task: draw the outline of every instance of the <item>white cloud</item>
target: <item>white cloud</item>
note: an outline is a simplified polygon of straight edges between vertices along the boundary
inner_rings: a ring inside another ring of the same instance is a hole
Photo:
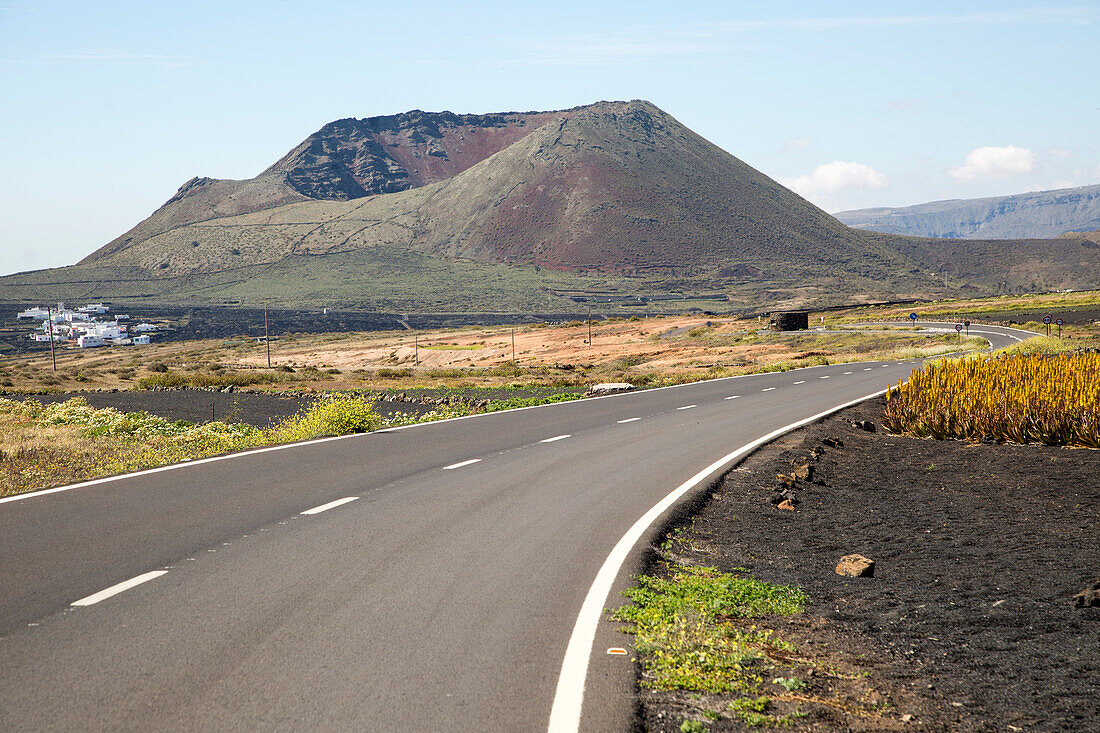
[[[799,138],[793,138],[785,141],[785,146],[790,149],[800,149],[807,148],[810,144],[810,139],[807,137],[803,137]]]
[[[963,166],[949,170],[948,175],[959,182],[967,182],[982,178],[1003,178],[1030,172],[1035,169],[1036,157],[1031,150],[1009,145],[1002,147],[983,146],[972,150],[967,156]]]
[[[1051,182],[1050,187],[1052,189],[1056,189],[1069,188],[1076,187],[1077,184],[1072,181],[1065,179],[1056,179]]]
[[[1071,154],[1071,150],[1051,147],[1053,148],[1047,148],[1043,150],[1043,154],[1052,157],[1063,158],[1068,158]]]
[[[781,183],[801,195],[808,197],[824,193],[831,193],[844,189],[881,189],[890,185],[887,176],[864,164],[844,161],[834,161],[816,167],[812,173],[791,178],[779,178]]]

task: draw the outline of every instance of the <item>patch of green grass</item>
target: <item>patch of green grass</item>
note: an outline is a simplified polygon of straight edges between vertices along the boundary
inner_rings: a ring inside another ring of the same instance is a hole
[[[581,399],[584,395],[573,393],[560,393],[543,396],[538,396],[526,398],[513,398],[494,401],[484,408],[484,412],[493,412],[510,409],[571,401]]]
[[[766,695],[754,698],[740,698],[730,703],[730,709],[732,713],[750,727],[786,727],[792,725],[794,721],[791,717],[773,715],[766,712],[771,704],[771,700]]]
[[[789,677],[779,677],[773,678],[772,683],[781,686],[789,692],[794,692],[806,687],[806,683],[796,677],[793,676]]]
[[[769,655],[794,649],[790,645],[776,638],[772,630],[734,625],[731,620],[754,618],[769,614],[789,615],[803,611],[807,598],[800,589],[721,572],[713,568],[678,565],[671,566],[671,577],[640,576],[638,586],[624,592],[634,603],[616,610],[612,618],[626,623],[625,631],[636,635],[635,645],[645,669],[644,686],[660,690],[683,689],[714,693],[727,692],[753,693],[763,684],[762,672],[767,668]]]

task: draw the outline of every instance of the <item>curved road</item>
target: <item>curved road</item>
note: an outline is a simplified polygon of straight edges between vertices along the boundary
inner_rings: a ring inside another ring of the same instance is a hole
[[[633,718],[631,657],[607,655],[606,649],[631,643],[604,619],[595,624],[595,643],[580,633],[580,664],[559,677],[580,609],[608,555],[636,521],[694,475],[702,484],[720,474],[732,451],[772,431],[881,390],[907,377],[915,362],[868,362],[724,379],[255,451],[0,501],[0,730],[546,730],[558,690],[554,728],[576,729],[569,700],[579,708],[581,730],[629,729]],[[596,609],[616,604],[654,531],[650,526],[611,573],[611,595],[595,599]],[[1000,327],[971,326],[999,348],[1032,335]]]

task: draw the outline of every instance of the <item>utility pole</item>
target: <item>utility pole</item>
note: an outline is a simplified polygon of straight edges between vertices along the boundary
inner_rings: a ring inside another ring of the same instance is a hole
[[[264,310],[265,334],[265,341],[267,360],[267,368],[271,369],[271,362],[270,339],[269,332],[268,309],[267,305],[265,303]]]
[[[592,310],[589,306],[588,317],[588,344],[591,346],[593,342],[592,339]]]
[[[47,310],[48,316],[47,321],[53,371],[57,371],[55,350],[54,337],[54,333],[52,325],[52,314],[49,306],[47,306]]]
[[[515,340],[514,327],[511,330],[511,336],[512,356],[512,360],[514,363],[516,359],[515,352]]]
[[[418,335],[414,333],[414,343],[415,365],[419,367],[418,343]]]

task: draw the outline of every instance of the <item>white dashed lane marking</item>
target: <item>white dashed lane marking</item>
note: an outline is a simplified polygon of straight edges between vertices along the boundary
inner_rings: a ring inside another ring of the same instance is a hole
[[[849,371],[847,371],[842,374],[846,375],[850,375],[854,373],[850,371]]]
[[[762,389],[762,392],[772,391],[776,389],[776,387],[768,387],[770,388],[766,388]]]
[[[643,418],[637,417],[634,417],[616,421],[619,424],[623,424],[641,420]]]
[[[736,399],[740,397],[740,395],[732,395],[725,398],[723,399],[727,400],[731,400]]]
[[[805,382],[805,380],[801,380],[793,383],[794,385],[798,385],[806,383]]]
[[[825,379],[830,378],[830,375],[822,375],[824,376],[820,376],[819,379]]]
[[[571,434],[564,434],[545,439],[540,441],[542,443],[549,443],[554,442],[565,439],[571,437]]]
[[[443,470],[451,470],[459,468],[473,464],[481,461],[483,459],[475,458],[476,459],[471,459],[443,467],[442,471]]]
[[[346,497],[313,508],[302,512],[303,515],[314,515],[356,500],[360,497]]]
[[[166,569],[165,570],[151,571],[105,589],[81,599],[73,602],[71,606],[81,607],[93,605],[113,596],[149,581],[167,573]]]
[[[689,404],[691,405],[687,405],[676,408],[677,411],[691,409],[697,406],[697,404]]]

